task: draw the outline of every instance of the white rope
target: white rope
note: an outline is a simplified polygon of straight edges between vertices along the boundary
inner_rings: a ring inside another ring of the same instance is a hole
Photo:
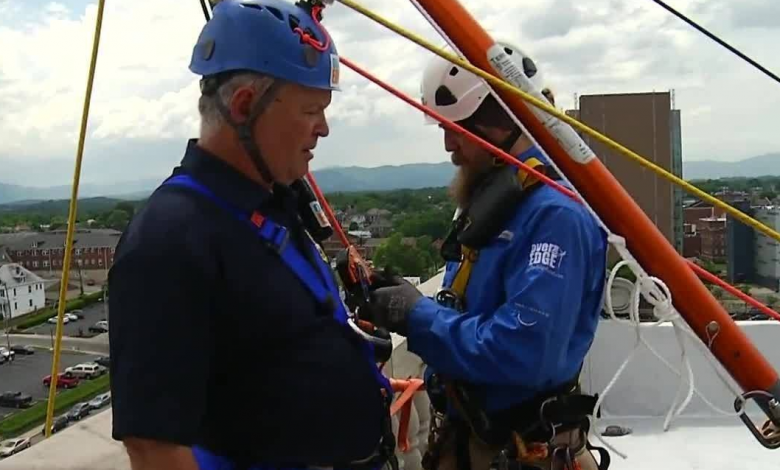
[[[642,344],[670,370],[681,378],[680,385],[664,421],[663,431],[668,430],[673,420],[682,414],[696,393],[705,404],[717,413],[731,417],[738,417],[746,412],[744,400],[740,392],[719,369],[712,359],[709,349],[705,346],[673,307],[671,293],[663,281],[647,273],[635,259],[627,249],[624,238],[610,233],[609,242],[613,244],[623,259],[612,269],[606,285],[605,308],[609,316],[616,322],[633,326],[636,333],[636,342],[634,348],[621,365],[603,391],[596,403],[594,416],[597,415],[605,398]],[[695,388],[694,375],[685,346],[685,335],[692,339],[694,344],[698,346],[725,386],[730,389],[742,404],[740,412],[725,411],[715,405]],[[641,323],[639,311],[641,295],[653,306],[653,312],[658,320],[654,326],[668,322],[672,323],[681,352],[681,361],[687,370],[685,375],[675,368],[644,339],[641,332]],[[636,276],[631,301],[628,320],[618,319],[614,312],[610,292],[618,271],[624,266],[628,266]],[[627,456],[610,445],[596,432],[595,434],[599,441],[623,458]],[[689,389],[684,400],[678,405],[686,381]],[[598,418],[591,418],[591,423],[595,430]]]

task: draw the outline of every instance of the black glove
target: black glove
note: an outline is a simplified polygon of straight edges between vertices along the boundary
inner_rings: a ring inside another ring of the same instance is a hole
[[[378,327],[383,327],[402,336],[407,336],[407,317],[415,304],[423,294],[408,281],[402,277],[395,275],[390,276],[378,275],[372,283],[373,290],[370,295],[370,302],[366,309],[368,314],[366,320],[371,322]]]

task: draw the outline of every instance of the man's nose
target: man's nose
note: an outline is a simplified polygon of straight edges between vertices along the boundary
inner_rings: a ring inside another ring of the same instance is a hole
[[[315,134],[319,137],[327,137],[329,134],[329,126],[327,122],[327,118],[323,117],[320,123],[315,129]]]

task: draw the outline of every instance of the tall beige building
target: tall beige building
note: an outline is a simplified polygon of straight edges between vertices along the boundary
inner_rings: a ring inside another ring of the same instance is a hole
[[[566,111],[568,114],[676,175],[682,178],[682,157],[680,111],[672,108],[672,98],[669,92],[650,92],[643,93],[583,95],[578,98],[578,109]],[[671,183],[652,172],[587,135],[581,135],[585,141],[672,244],[682,254],[683,234],[682,191]]]

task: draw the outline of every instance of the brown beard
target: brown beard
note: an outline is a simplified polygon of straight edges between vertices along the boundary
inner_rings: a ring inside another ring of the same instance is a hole
[[[458,167],[455,175],[449,187],[449,194],[460,207],[467,207],[471,197],[475,189],[486,174],[490,170],[491,166],[477,168],[463,165]]]

